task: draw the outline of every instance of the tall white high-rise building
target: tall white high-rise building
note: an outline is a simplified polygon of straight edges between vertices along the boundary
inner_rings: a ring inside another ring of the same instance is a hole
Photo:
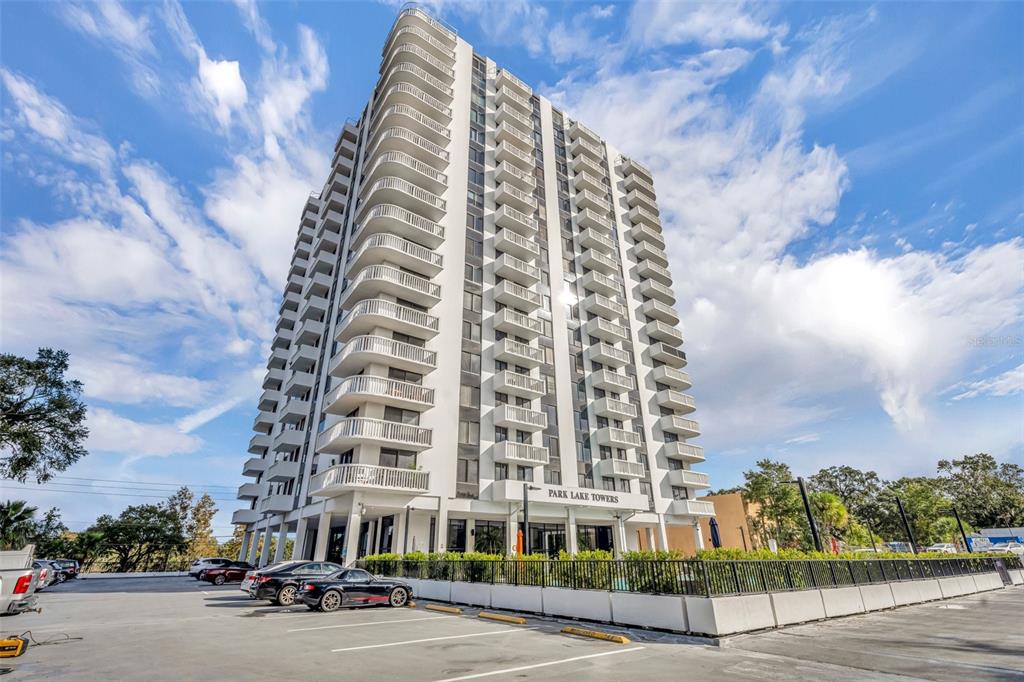
[[[689,525],[702,546],[697,518],[713,514],[712,504],[694,499],[709,477],[689,467],[704,461],[703,449],[688,441],[699,435],[689,378],[651,173],[459,39],[453,30],[416,8],[401,11],[384,43],[378,84],[360,118],[341,130],[328,180],[303,209],[247,460],[238,497],[250,504],[232,517],[247,530],[242,555],[262,564],[283,558],[286,537],[294,537],[293,557],[350,562],[368,553],[453,550],[512,552],[522,523],[524,486],[529,497],[529,547],[536,552],[637,548],[642,536],[647,546],[666,547],[666,525]],[[257,556],[258,538],[279,537],[273,558],[267,541]]]

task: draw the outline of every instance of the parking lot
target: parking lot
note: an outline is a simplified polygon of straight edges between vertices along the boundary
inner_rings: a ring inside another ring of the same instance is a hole
[[[375,607],[324,614],[298,607],[281,608],[250,600],[235,584],[218,587],[184,578],[82,579],[55,587],[39,596],[43,613],[0,619],[3,635],[30,630],[37,641],[57,641],[65,635],[82,639],[30,648],[24,657],[0,660],[0,674],[8,667],[15,678],[76,680],[319,679],[334,675],[350,680],[586,679],[591,680],[718,678],[742,680],[1007,679],[1024,679],[1024,641],[1019,618],[1024,609],[1024,589],[1003,590],[944,602],[725,640],[723,646],[666,634],[597,626],[602,630],[625,633],[633,642],[620,644],[560,634],[564,622],[530,617],[524,626],[478,619],[474,608],[455,616],[426,610],[422,601],[414,608]]]

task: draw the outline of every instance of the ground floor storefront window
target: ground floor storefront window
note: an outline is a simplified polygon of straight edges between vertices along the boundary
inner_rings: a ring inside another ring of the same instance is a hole
[[[498,521],[478,520],[475,522],[474,535],[474,543],[475,551],[484,553],[495,554],[506,554],[505,541],[505,532],[506,526],[504,521]]]
[[[613,551],[613,543],[612,528],[609,526],[597,526],[577,525],[577,545],[579,551],[604,550],[609,551]]]

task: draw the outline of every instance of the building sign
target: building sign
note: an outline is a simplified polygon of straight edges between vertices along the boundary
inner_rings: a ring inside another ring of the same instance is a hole
[[[602,508],[618,510],[648,511],[649,503],[647,496],[642,494],[549,485],[541,485],[530,483],[538,489],[529,491],[529,502],[539,504],[549,504],[562,506]],[[491,499],[495,501],[521,501],[523,494],[523,482],[505,479],[491,483]]]
[[[554,498],[560,500],[569,500],[586,502],[589,501],[614,505],[619,505],[619,495],[613,494],[592,492],[582,489],[546,488],[547,498]]]

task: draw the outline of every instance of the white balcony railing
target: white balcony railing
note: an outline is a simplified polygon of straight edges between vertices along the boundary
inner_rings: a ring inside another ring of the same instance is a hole
[[[357,417],[343,418],[320,434],[317,439],[317,449],[324,452],[342,452],[353,444],[361,442],[373,442],[388,445],[404,446],[413,449],[428,449],[432,443],[432,433],[431,429],[414,425],[380,419]]]
[[[424,471],[364,464],[339,464],[315,475],[310,484],[310,495],[321,497],[332,496],[331,489],[341,492],[346,490],[365,489],[421,493],[429,490],[429,472]]]

